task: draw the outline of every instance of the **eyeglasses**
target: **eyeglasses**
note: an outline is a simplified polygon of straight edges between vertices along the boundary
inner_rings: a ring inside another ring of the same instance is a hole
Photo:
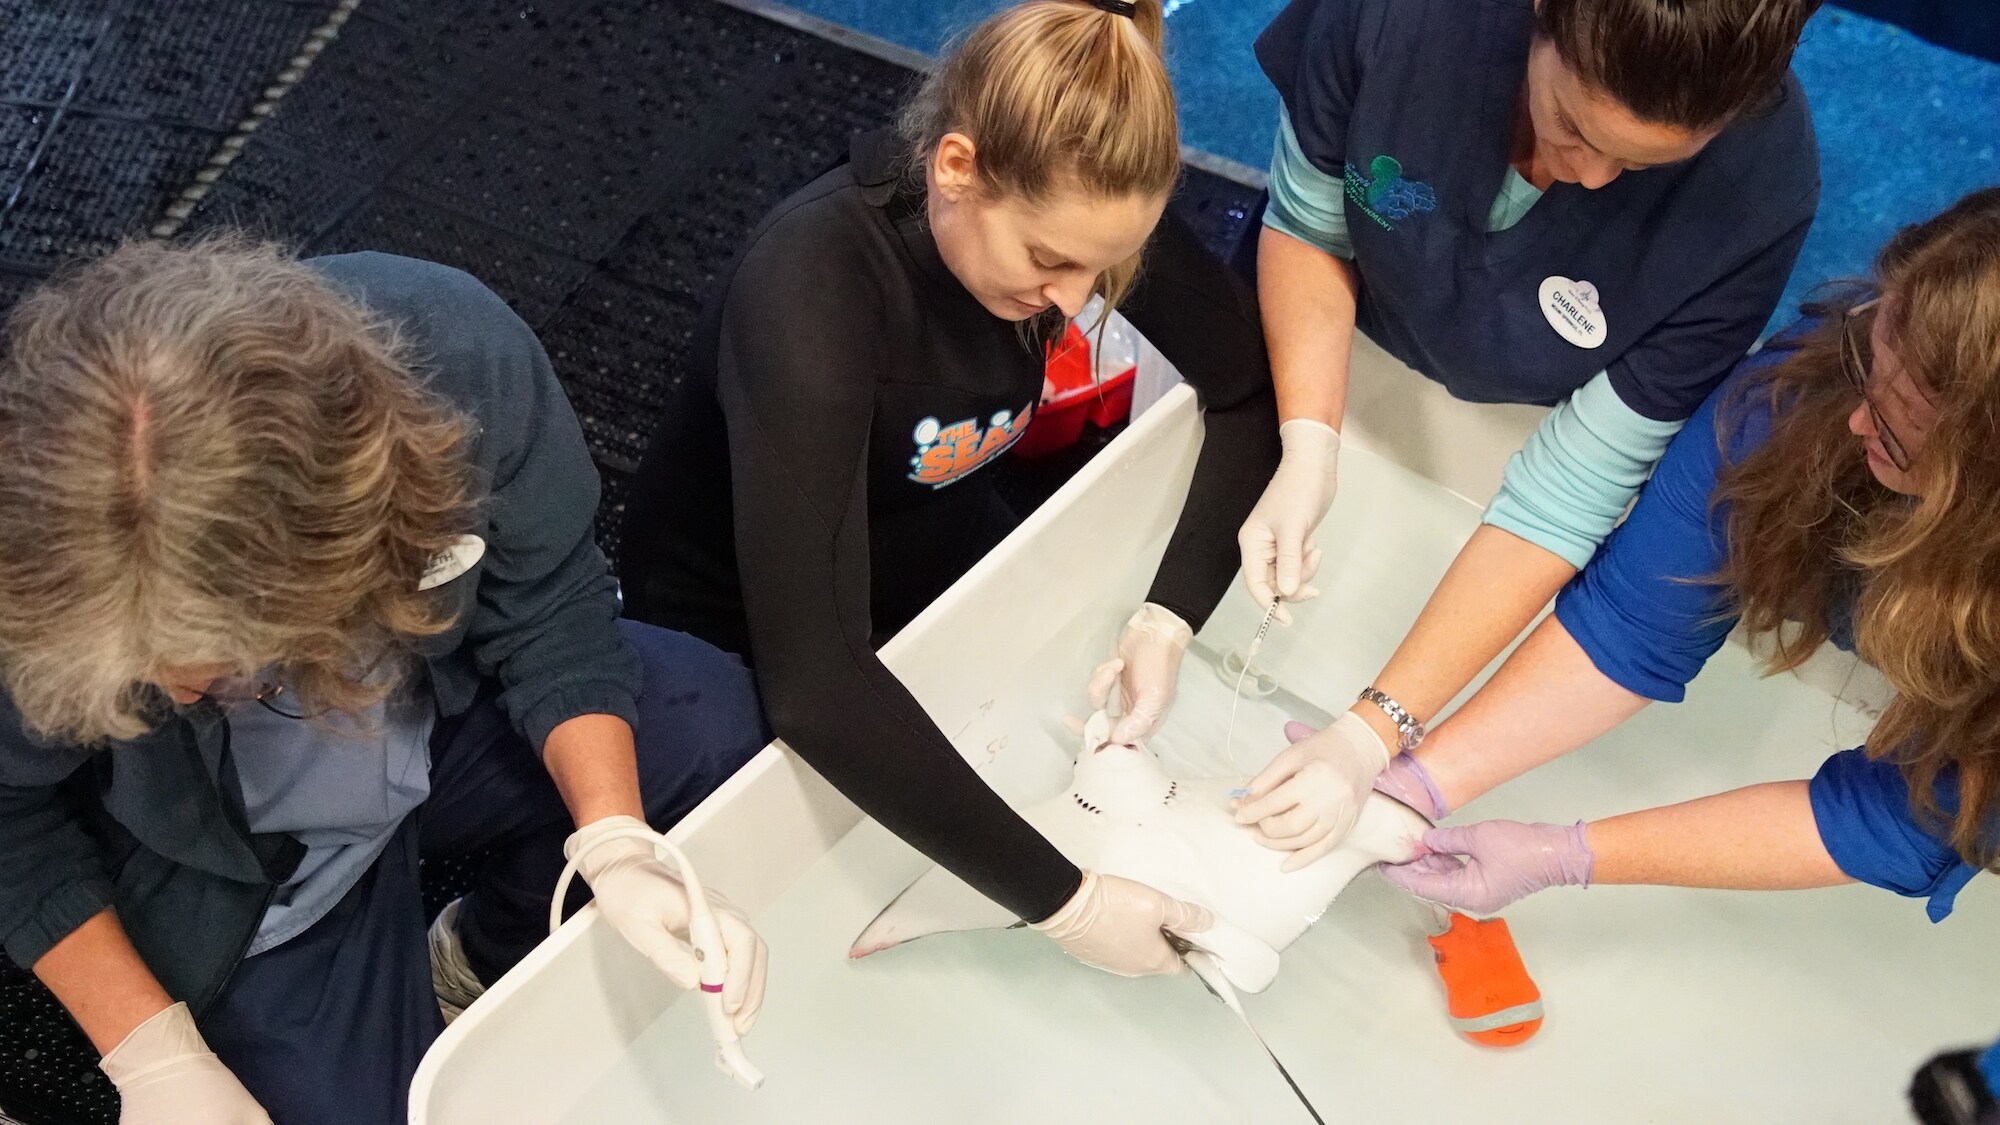
[[[297,710],[291,709],[291,702],[300,698],[296,692],[290,692],[283,682],[273,679],[255,679],[238,674],[214,679],[198,697],[224,707],[239,707],[253,703],[280,717],[301,721],[315,720],[330,713],[331,708],[307,709],[301,704]],[[355,681],[361,683],[371,682],[385,664],[394,658],[394,650],[384,648],[358,674]]]
[[[270,712],[284,718],[303,721],[315,717],[309,713],[298,712],[279,706],[276,700],[283,698],[288,701],[294,696],[287,696],[285,684],[273,681],[253,681],[240,678],[227,678],[214,681],[201,697],[225,707],[255,703]]]
[[[1841,331],[1842,370],[1849,383],[1866,405],[1885,452],[1898,471],[1909,471],[1910,461],[1907,449],[1886,422],[1869,389],[1873,371],[1873,349],[1857,341],[1855,327],[1857,321],[1877,308],[1882,298],[1876,297],[1850,307],[1842,314]]]

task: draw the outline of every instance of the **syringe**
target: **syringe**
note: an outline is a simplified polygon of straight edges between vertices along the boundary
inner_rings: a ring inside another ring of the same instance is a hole
[[[1235,752],[1234,737],[1244,681],[1250,671],[1252,662],[1260,650],[1269,632],[1280,604],[1280,598],[1274,597],[1243,657],[1243,665],[1235,684],[1230,718],[1225,746],[1228,760],[1232,768],[1239,768]],[[1238,798],[1249,795],[1246,787],[1230,790],[1230,796]]]

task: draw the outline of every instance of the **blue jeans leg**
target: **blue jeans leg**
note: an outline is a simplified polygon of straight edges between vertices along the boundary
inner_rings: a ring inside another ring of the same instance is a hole
[[[327,915],[294,939],[242,962],[199,1024],[205,1040],[279,1125],[403,1125],[407,1120],[407,1094],[418,1062],[444,1026],[432,990],[418,875],[416,825],[407,818],[382,856]]]
[[[560,847],[574,825],[540,759],[512,729],[491,701],[482,701],[434,751],[432,793],[423,810],[423,855],[431,858],[489,852],[459,910],[458,932],[474,971],[490,984],[546,936],[550,898],[564,862]],[[641,657],[644,674],[634,734],[641,791],[649,823],[662,830],[674,824],[770,741],[750,672],[737,657],[687,635],[621,619],[619,628]],[[588,890],[575,883],[566,913],[588,901]]]

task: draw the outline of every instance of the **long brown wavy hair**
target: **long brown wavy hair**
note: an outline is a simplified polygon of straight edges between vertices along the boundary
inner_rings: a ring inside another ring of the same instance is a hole
[[[9,353],[0,369],[0,680],[29,730],[52,740],[88,744],[140,735],[162,715],[157,683],[165,667],[216,663],[248,676],[274,666],[310,708],[355,712],[383,698],[408,670],[411,643],[452,625],[438,598],[417,589],[428,563],[467,529],[476,507],[466,442],[471,422],[420,383],[397,333],[278,247],[221,237],[182,247],[136,241],[45,286],[19,303],[8,323]]]
[[[1859,403],[1841,370],[1840,315],[1868,292],[1861,285],[1814,309],[1822,318],[1791,356],[1746,385],[1726,411],[1737,415],[1761,395],[1776,418],[1768,441],[1722,474],[1715,502],[1726,506],[1730,556],[1720,577],[1749,631],[1771,642],[1773,670],[1796,668],[1829,637],[1829,618],[1852,606],[1856,651],[1885,675],[1897,694],[1867,739],[1869,755],[1898,764],[1911,789],[1913,810],[1927,823],[1947,824],[1952,847],[1974,866],[1994,868],[2000,853],[1984,827],[2000,802],[2000,187],[1971,194],[1934,219],[1901,230],[1879,254],[1874,271],[1885,333],[1898,359],[1936,406],[1937,419],[1910,464],[1915,497],[1894,493],[1875,480],[1845,420]],[[1946,819],[1936,799],[1935,784],[1956,774],[1960,808]]]

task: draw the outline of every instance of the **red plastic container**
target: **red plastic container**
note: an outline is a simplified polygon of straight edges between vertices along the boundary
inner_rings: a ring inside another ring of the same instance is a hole
[[[1014,455],[1030,458],[1045,456],[1070,447],[1080,439],[1086,422],[1105,428],[1129,416],[1137,368],[1129,369],[1101,383],[1094,383],[1089,340],[1072,324],[1061,339],[1048,349],[1044,393],[1047,397],[1040,405],[1025,434],[1012,446]]]
[[[1087,395],[1090,410],[1089,421],[1100,428],[1107,428],[1127,418],[1131,410],[1136,378],[1136,367],[1132,367],[1100,385],[1094,394]]]
[[[1062,338],[1046,347],[1045,380],[1044,398],[1061,399],[1090,387],[1093,381],[1090,346],[1087,338],[1073,323],[1068,325]]]

